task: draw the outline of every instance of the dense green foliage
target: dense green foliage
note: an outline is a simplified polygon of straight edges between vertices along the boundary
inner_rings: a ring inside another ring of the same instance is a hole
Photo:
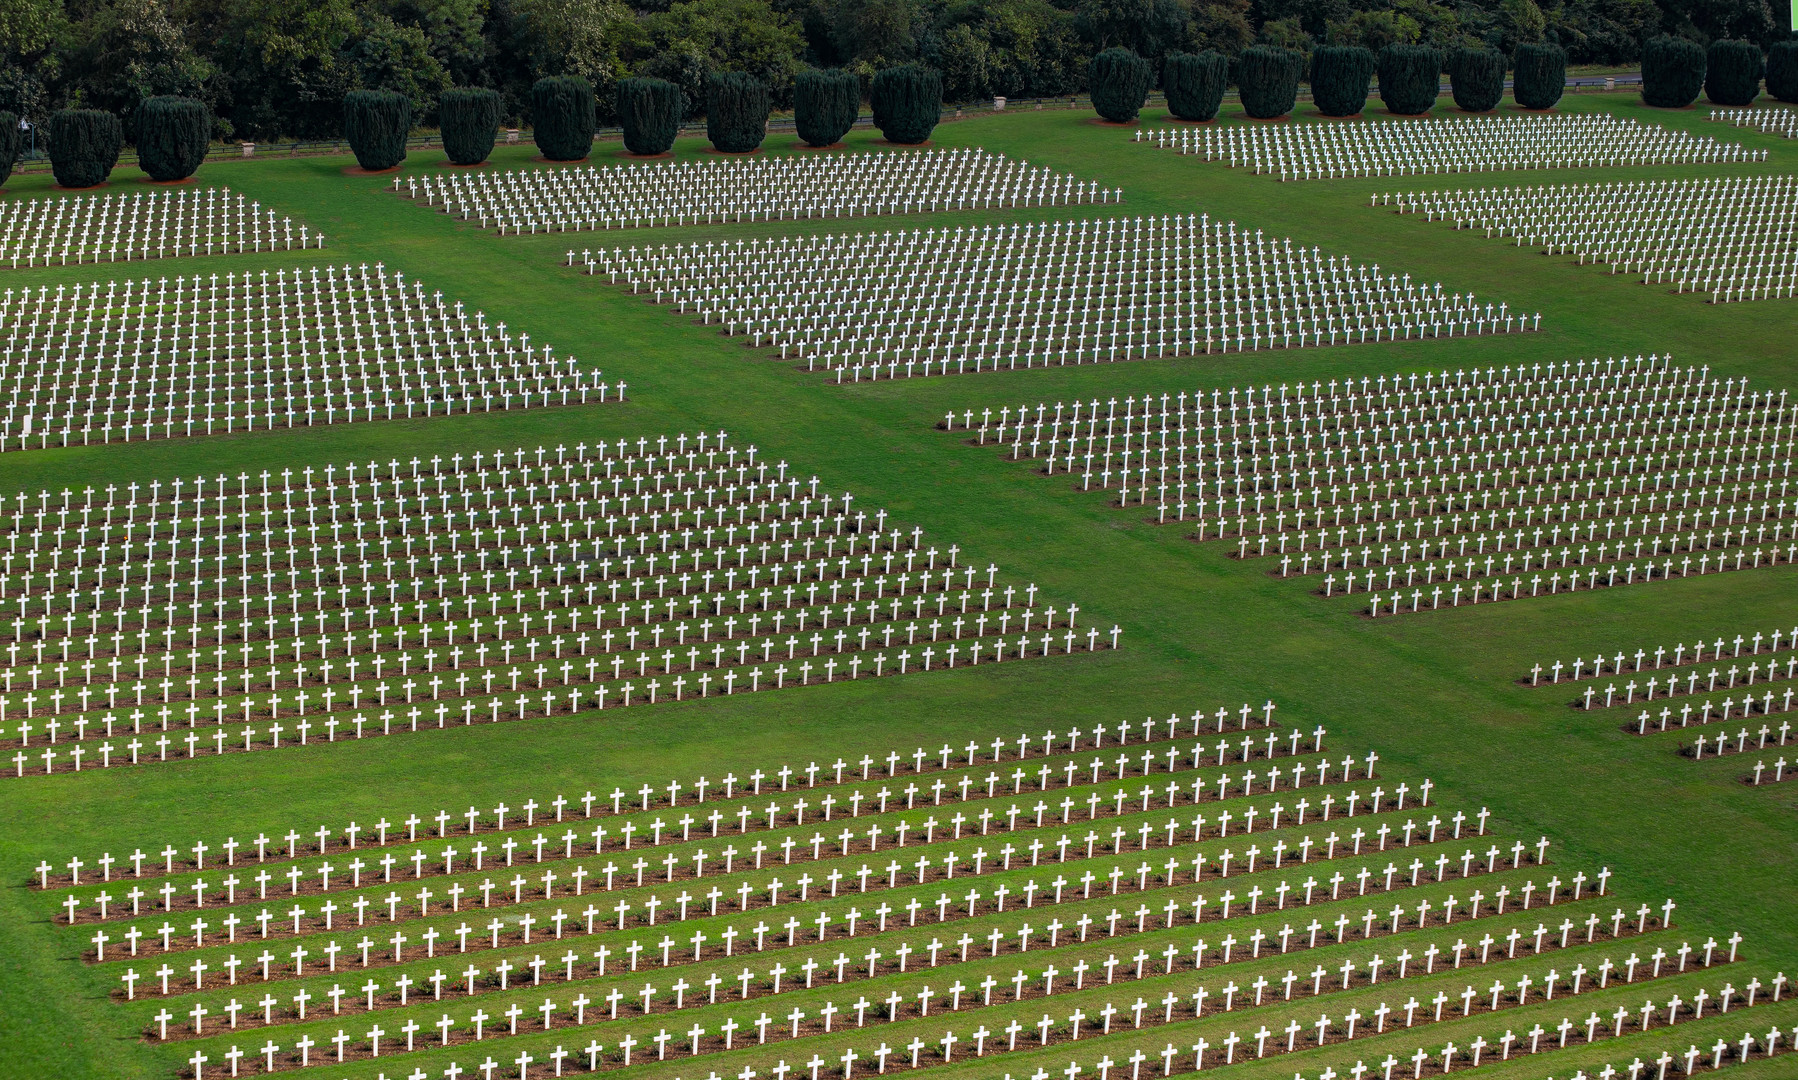
[[[117,161],[123,143],[122,126],[116,116],[106,111],[87,109],[61,110],[53,115],[48,126],[52,170],[58,184],[66,188],[86,188],[104,182]]]
[[[1428,46],[1395,43],[1386,46],[1379,54],[1378,67],[1381,100],[1391,112],[1403,115],[1419,115],[1431,110],[1439,93],[1443,63],[1441,53]]]
[[[756,76],[740,72],[713,73],[709,81],[706,114],[707,138],[717,150],[730,153],[746,153],[759,147],[764,139],[771,106],[768,86]]]
[[[18,114],[7,111],[0,111],[0,185],[3,185],[10,176],[19,155],[22,138]]]
[[[1173,52],[1164,59],[1162,82],[1169,111],[1175,118],[1191,121],[1209,121],[1216,116],[1229,82],[1229,58],[1213,50],[1195,54]]]
[[[1748,106],[1758,97],[1765,64],[1760,47],[1751,42],[1735,40],[1719,40],[1712,43],[1708,51],[1704,89],[1707,99],[1714,104],[1728,106]]]
[[[870,102],[874,123],[891,143],[912,145],[927,141],[940,119],[942,100],[942,82],[939,72],[920,64],[907,64],[882,70],[874,75],[870,89]]]
[[[1146,96],[1153,83],[1153,70],[1148,61],[1129,49],[1114,47],[1094,56],[1088,66],[1088,86],[1094,109],[1103,119],[1118,123],[1132,122],[1137,118]]]
[[[1314,103],[1321,114],[1336,117],[1352,116],[1361,112],[1365,106],[1376,64],[1374,54],[1362,46],[1323,46],[1312,52],[1309,77]]]
[[[138,150],[140,168],[155,181],[178,181],[193,175],[203,160],[210,144],[212,121],[209,110],[203,103],[192,99],[172,96],[160,96],[147,99],[136,109],[134,142]]]
[[[1666,32],[1701,42],[1736,37],[1766,47],[1789,35],[1772,5],[1726,0],[1350,0],[730,0],[314,0],[18,0],[0,19],[0,106],[39,123],[58,107],[78,105],[115,112],[130,132],[137,103],[161,94],[202,100],[215,116],[212,138],[321,138],[341,135],[342,95],[357,88],[389,89],[409,96],[419,125],[434,126],[442,93],[454,87],[489,87],[500,94],[503,123],[527,123],[535,80],[554,75],[582,76],[595,87],[600,125],[613,125],[616,81],[630,77],[664,78],[682,89],[686,120],[704,112],[709,75],[727,70],[752,74],[767,84],[776,111],[794,106],[797,75],[808,68],[843,68],[866,84],[877,70],[917,61],[938,70],[949,103],[1072,95],[1087,91],[1089,60],[1109,48],[1130,49],[1160,71],[1170,54],[1215,51],[1234,59],[1253,43],[1293,49],[1308,57],[1319,46],[1429,45],[1446,56],[1456,48],[1495,48],[1509,56],[1521,44],[1558,44],[1573,64],[1635,65],[1645,40]]]
[[[1684,108],[1695,101],[1704,83],[1707,67],[1705,50],[1694,41],[1662,35],[1645,44],[1642,60],[1642,98],[1647,105],[1662,108]]]
[[[395,167],[407,157],[406,140],[412,125],[412,102],[404,95],[396,92],[358,90],[347,94],[344,99],[344,133],[360,166],[371,171]]]
[[[1530,109],[1543,110],[1551,108],[1563,97],[1566,80],[1566,53],[1559,46],[1551,44],[1526,44],[1518,45],[1514,59],[1514,97],[1520,106]]]
[[[1303,54],[1288,49],[1266,46],[1254,46],[1244,51],[1235,61],[1236,80],[1245,112],[1252,118],[1269,119],[1290,114],[1296,102],[1297,87],[1304,65]]]
[[[439,100],[438,114],[444,150],[450,161],[462,165],[472,165],[485,161],[493,149],[501,117],[501,99],[497,92],[484,88],[457,88],[445,92]]]
[[[1798,102],[1798,41],[1782,41],[1774,44],[1769,51],[1766,60],[1765,82],[1767,93],[1779,101],[1791,103]]]
[[[531,109],[534,140],[544,158],[556,161],[575,161],[585,159],[590,153],[596,127],[594,90],[587,80],[578,76],[555,76],[538,80],[531,91]],[[621,83],[619,90],[621,97],[625,90]]]
[[[1449,54],[1447,67],[1453,98],[1457,106],[1468,112],[1486,112],[1496,107],[1503,96],[1507,62],[1503,54],[1493,49],[1459,48]]]
[[[663,79],[635,78],[621,81],[617,87],[617,111],[622,128],[624,145],[632,154],[655,155],[665,153],[672,147],[685,112],[685,95],[679,87]]]
[[[808,68],[795,79],[794,98],[795,126],[800,139],[810,146],[825,147],[839,142],[852,128],[859,115],[861,96],[860,80],[851,72],[838,69],[821,70]]]

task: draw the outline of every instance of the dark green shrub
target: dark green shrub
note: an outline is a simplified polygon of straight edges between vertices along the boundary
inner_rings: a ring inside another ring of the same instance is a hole
[[[1527,109],[1544,110],[1551,108],[1560,100],[1564,92],[1566,77],[1566,53],[1559,45],[1526,43],[1518,45],[1514,60],[1513,96],[1520,106]]]
[[[1776,99],[1783,102],[1798,102],[1798,41],[1783,41],[1772,44],[1767,57],[1765,79],[1767,92]]]
[[[142,101],[135,112],[136,144],[140,166],[153,180],[165,182],[182,180],[192,176],[203,160],[209,146],[212,120],[209,109],[201,102],[187,98],[171,96],[157,96]]]
[[[1315,105],[1323,115],[1335,117],[1351,116],[1362,112],[1369,94],[1370,84],[1375,68],[1375,58],[1371,50],[1358,46],[1322,46],[1312,52],[1309,80]]]
[[[631,78],[620,81],[617,86],[617,108],[626,148],[633,154],[656,155],[668,152],[674,143],[686,107],[685,96],[678,86],[665,80],[648,78]]]
[[[9,111],[0,111],[0,186],[9,178],[18,157],[22,139],[18,115]]]
[[[346,94],[344,100],[344,133],[359,164],[364,170],[375,171],[393,168],[407,157],[406,140],[412,124],[411,98],[397,92],[358,90]]]
[[[908,145],[923,143],[928,139],[941,116],[942,82],[938,71],[920,64],[912,63],[885,69],[876,73],[871,81],[870,100],[874,122],[889,142]]]
[[[706,125],[708,139],[719,152],[746,153],[760,146],[765,137],[771,102],[767,84],[755,76],[739,72],[718,72],[710,75],[707,81]]]
[[[1163,60],[1163,85],[1170,113],[1176,118],[1191,121],[1208,121],[1216,117],[1229,81],[1229,59],[1213,49],[1196,54],[1169,52]]]
[[[1136,120],[1146,96],[1153,82],[1153,71],[1150,63],[1131,50],[1115,47],[1103,51],[1091,58],[1088,64],[1088,85],[1094,109],[1103,119],[1117,123],[1127,123]]]
[[[794,88],[795,129],[802,141],[813,147],[826,147],[838,143],[852,128],[859,115],[861,92],[860,81],[853,72],[837,69],[809,69],[797,75]]]
[[[1468,112],[1486,112],[1496,108],[1503,95],[1507,61],[1502,53],[1491,49],[1458,48],[1449,53],[1448,70],[1453,98],[1457,106]]]
[[[481,88],[456,88],[443,92],[439,104],[439,120],[443,146],[449,161],[459,165],[473,165],[487,160],[494,146],[501,115],[501,97],[495,90]]]
[[[1719,40],[1712,43],[1708,52],[1704,88],[1707,99],[1714,104],[1728,106],[1748,106],[1758,97],[1765,64],[1760,48],[1752,42],[1736,40]]]
[[[1235,59],[1236,79],[1245,113],[1253,119],[1270,119],[1290,114],[1296,101],[1297,87],[1304,65],[1303,55],[1293,50],[1259,45],[1247,49]]]
[[[1703,84],[1706,72],[1706,51],[1693,41],[1661,35],[1648,41],[1644,47],[1642,59],[1642,96],[1645,103],[1653,107],[1666,108],[1682,108],[1694,103]]]
[[[1396,43],[1387,45],[1380,51],[1378,64],[1380,96],[1389,111],[1401,115],[1421,115],[1432,108],[1439,93],[1442,58],[1438,51],[1428,46]]]
[[[85,109],[66,109],[53,114],[49,122],[50,155],[53,173],[58,184],[66,188],[86,188],[104,182],[117,161],[122,145],[122,127],[117,117],[109,112]]]
[[[532,86],[530,102],[534,141],[543,157],[553,161],[578,161],[590,156],[596,126],[594,93],[590,82],[578,76],[556,76],[540,79]]]

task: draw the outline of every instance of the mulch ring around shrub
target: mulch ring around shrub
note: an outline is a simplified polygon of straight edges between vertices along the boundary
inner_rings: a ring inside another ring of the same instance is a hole
[[[365,169],[359,165],[345,167],[341,171],[342,175],[349,176],[368,176],[385,175],[397,172],[402,167],[398,165],[383,169],[375,170]]]

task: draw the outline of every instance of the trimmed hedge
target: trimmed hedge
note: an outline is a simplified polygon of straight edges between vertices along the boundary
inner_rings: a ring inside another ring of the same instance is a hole
[[[1361,46],[1322,46],[1312,53],[1309,80],[1316,108],[1324,115],[1335,117],[1353,116],[1364,110],[1376,64],[1374,53]]]
[[[1115,47],[1099,53],[1089,60],[1087,72],[1090,95],[1095,111],[1104,119],[1118,124],[1136,121],[1148,91],[1153,83],[1153,70],[1149,62],[1130,49]]]
[[[193,175],[202,162],[210,144],[211,116],[207,107],[197,100],[173,96],[156,96],[142,101],[135,112],[136,142],[140,167],[154,180],[164,182],[183,180]]]
[[[1783,41],[1772,44],[1767,57],[1765,77],[1766,89],[1769,95],[1782,102],[1798,102],[1798,41]]]
[[[590,156],[596,127],[594,90],[586,79],[576,76],[553,76],[538,80],[532,87],[530,100],[534,141],[543,157],[553,161],[580,161]],[[626,146],[631,137],[626,123]],[[620,83],[620,101],[624,85]]]
[[[58,184],[66,188],[92,187],[105,181],[117,161],[123,143],[121,123],[114,114],[102,110],[66,109],[53,114],[49,122],[50,156],[54,176]]]
[[[1283,48],[1257,45],[1247,49],[1236,58],[1236,79],[1243,106],[1248,116],[1258,119],[1271,119],[1289,114],[1295,105],[1298,85],[1304,66],[1303,54]]]
[[[747,153],[759,147],[765,138],[771,103],[769,88],[762,80],[750,74],[738,72],[717,72],[709,76],[707,82],[707,137],[717,151],[731,153]]]
[[[1564,95],[1566,75],[1566,53],[1560,46],[1553,44],[1524,43],[1518,46],[1514,59],[1514,98],[1521,107],[1536,110],[1545,110],[1553,107]]]
[[[1714,104],[1728,106],[1748,106],[1758,97],[1765,64],[1760,48],[1752,42],[1736,40],[1719,40],[1712,43],[1708,52],[1704,89],[1707,99]]]
[[[1438,51],[1428,46],[1396,43],[1385,46],[1379,54],[1378,68],[1381,100],[1391,112],[1401,115],[1421,115],[1432,108],[1439,94],[1442,57]]]
[[[668,152],[676,139],[687,105],[683,91],[672,82],[653,78],[628,78],[617,83],[616,107],[623,132],[623,142],[629,152],[640,155],[657,155]]]
[[[1208,121],[1214,119],[1218,112],[1229,81],[1229,59],[1213,49],[1196,54],[1169,52],[1163,61],[1163,85],[1170,113],[1178,119],[1190,121]]]
[[[1464,111],[1478,113],[1490,111],[1498,105],[1503,96],[1506,60],[1503,54],[1494,49],[1457,48],[1449,54],[1447,66],[1451,85],[1453,100]]]
[[[1704,83],[1707,65],[1705,50],[1693,41],[1663,35],[1652,39],[1644,47],[1642,61],[1642,98],[1648,106],[1663,108],[1684,108],[1695,101]]]
[[[859,115],[861,96],[860,81],[854,73],[840,69],[809,69],[797,75],[794,88],[795,127],[799,138],[810,147],[827,147],[839,143],[852,128]]]
[[[17,114],[9,111],[0,111],[0,186],[10,177],[19,154],[22,133],[19,126],[19,118]]]
[[[942,98],[942,83],[940,73],[921,64],[911,63],[878,71],[871,81],[870,98],[874,122],[889,142],[908,145],[920,144],[928,139],[940,117]]]
[[[406,140],[412,124],[411,100],[405,95],[391,91],[355,90],[344,96],[344,133],[359,164],[364,170],[377,171],[395,167],[407,157]]]
[[[455,88],[444,92],[439,100],[439,119],[443,145],[450,162],[460,165],[473,165],[487,160],[494,146],[501,115],[501,97],[496,91],[484,88]]]

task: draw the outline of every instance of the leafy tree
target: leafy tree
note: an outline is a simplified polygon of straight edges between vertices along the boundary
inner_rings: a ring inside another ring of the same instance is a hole
[[[707,80],[715,72],[734,71],[753,76],[768,87],[773,103],[782,108],[791,106],[793,79],[802,67],[798,59],[803,43],[800,24],[792,16],[776,11],[767,0],[686,0],[642,19],[640,37],[625,48],[626,57],[635,63],[635,73],[665,79],[681,87],[691,109],[702,108],[708,96]]]
[[[192,0],[190,35],[207,43],[230,103],[231,121],[239,133],[252,139],[271,139],[283,135],[314,139],[341,133],[343,98],[356,81],[340,55],[360,25],[349,0]]]
[[[450,85],[450,75],[431,53],[424,32],[416,26],[402,26],[385,14],[364,11],[360,31],[344,51],[344,60],[356,85],[401,93],[408,99],[412,116],[422,117],[432,115],[440,96]]]
[[[1414,18],[1388,10],[1363,9],[1354,12],[1346,18],[1331,23],[1325,36],[1329,44],[1362,47],[1376,53],[1393,44],[1413,44],[1422,40],[1422,29]]]
[[[831,18],[831,39],[838,57],[849,67],[869,75],[877,69],[905,63],[917,55],[917,21],[911,0],[836,0]]]

